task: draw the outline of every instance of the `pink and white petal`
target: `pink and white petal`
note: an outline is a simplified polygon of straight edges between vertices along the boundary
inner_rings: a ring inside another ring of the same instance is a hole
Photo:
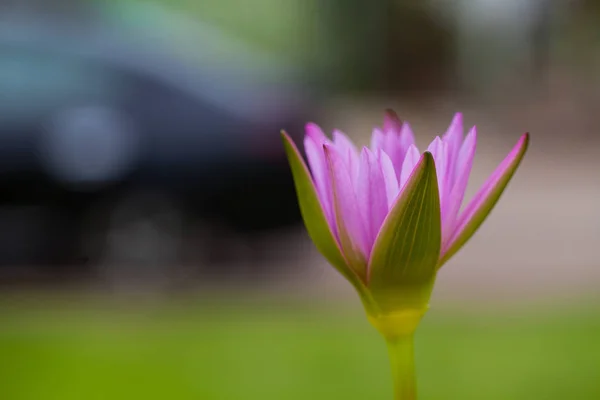
[[[504,160],[500,164],[484,184],[459,217],[451,239],[447,249],[440,259],[439,266],[441,266],[461,248],[470,238],[481,225],[489,214],[497,202],[519,165],[528,147],[529,141],[529,134],[525,133]]]
[[[439,194],[442,216],[443,217],[445,213],[448,190],[446,178],[448,167],[448,163],[449,159],[448,154],[448,146],[438,135],[430,144],[427,150],[431,153],[434,159],[436,168],[437,177]]]
[[[398,132],[394,131],[388,131],[385,136],[384,143],[384,150],[391,160],[393,164],[397,174],[400,172],[402,164],[403,156],[401,145],[399,138]]]
[[[404,123],[401,130],[399,140],[398,139],[399,147],[399,151],[396,160],[394,164],[396,169],[396,175],[400,178],[403,163],[409,148],[415,144],[414,134],[409,123]]]
[[[362,278],[366,278],[366,271],[367,255],[369,251],[366,230],[361,215],[349,167],[343,157],[340,153],[338,148],[332,145],[325,144],[324,149],[327,161],[333,189],[333,206],[339,241],[343,254],[353,270]]]
[[[382,130],[378,128],[374,128],[372,134],[371,141],[371,145],[370,147],[373,152],[376,153],[380,150],[384,149],[384,146],[385,136]]]
[[[393,110],[389,109],[385,112],[384,118],[383,129],[386,134],[393,132],[398,135],[403,124],[402,120],[398,116]]]
[[[388,203],[388,212],[392,205],[395,201],[398,195],[400,190],[399,183],[394,167],[390,158],[384,151],[380,150],[378,156],[384,178],[385,185]]]
[[[455,161],[456,171],[457,177],[466,173],[468,174],[470,170],[474,154],[476,150],[477,138],[477,129],[474,125],[468,133],[457,154]]]
[[[316,124],[312,122],[310,122],[305,125],[305,129],[306,135],[308,135],[312,137],[315,141],[322,143],[330,143],[330,139],[326,136],[321,128]]]
[[[405,122],[402,126],[402,128],[400,132],[400,144],[404,152],[405,153],[411,145],[415,145],[415,140],[413,131],[409,123]]]
[[[327,165],[323,149],[323,144],[331,142],[329,140],[324,134],[320,127],[312,123],[306,124],[306,134],[304,140],[305,151],[313,177],[314,178],[320,195],[323,188],[329,186],[327,183],[329,181],[328,174]]]
[[[295,144],[287,134],[282,131],[281,134],[293,177],[301,213],[309,235],[318,249],[323,255],[359,292],[363,300],[368,299],[368,294],[363,282],[351,268],[343,255],[338,241],[334,236],[333,232],[330,230],[317,194],[313,179],[311,179],[309,170]],[[369,301],[364,304],[368,305]]]
[[[421,157],[420,153],[418,149],[415,145],[411,145],[407,151],[402,165],[399,183],[400,191],[402,191],[404,186],[408,180],[414,169]]]
[[[377,157],[366,147],[361,151],[359,175],[356,194],[359,208],[363,219],[364,226],[366,227],[368,252],[366,254],[367,260],[374,242],[382,223],[386,216],[388,211],[388,202],[383,172]]]
[[[343,158],[345,162],[350,169],[353,182],[356,182],[358,176],[359,162],[359,154],[357,149],[354,143],[342,132],[338,130],[334,130],[333,135],[333,142],[339,153]]]
[[[446,132],[442,138],[444,142],[448,143],[449,160],[447,179],[450,187],[452,187],[456,178],[456,168],[455,161],[462,144],[464,127],[462,113],[456,113],[454,116],[452,121]]]
[[[442,251],[445,251],[448,245],[456,223],[456,219],[462,203],[464,199],[465,193],[467,187],[476,149],[477,139],[477,132],[474,126],[466,137],[458,153],[456,161],[456,178],[448,199],[448,207],[447,212],[442,221],[442,232],[443,242]]]
[[[403,162],[408,148],[414,144],[414,135],[409,124],[404,121],[401,125],[397,124],[396,129],[391,129],[385,132],[384,144],[383,149],[389,157],[394,167],[397,177],[400,177]]]
[[[335,234],[336,230],[332,206],[332,200],[331,187],[328,168],[322,144],[329,143],[329,141],[320,128],[314,124],[310,123],[306,125],[306,135],[304,139],[304,145],[307,158],[320,202],[321,202],[327,220]]]
[[[446,132],[442,137],[443,140],[448,143],[452,153],[457,153],[461,146],[464,132],[463,117],[462,113],[456,113],[453,118]]]

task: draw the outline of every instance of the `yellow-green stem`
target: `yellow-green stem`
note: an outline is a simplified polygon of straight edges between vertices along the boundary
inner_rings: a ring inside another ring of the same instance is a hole
[[[419,309],[406,309],[386,314],[374,315],[368,316],[370,322],[382,335],[386,341],[391,363],[394,386],[395,400],[416,400],[416,380],[414,362],[414,358],[413,337],[421,319],[425,313],[428,307],[426,306]]]
[[[387,339],[388,350],[391,363],[393,383],[394,383],[394,400],[414,400],[417,398],[416,389],[416,379],[414,361],[413,334],[398,336]]]

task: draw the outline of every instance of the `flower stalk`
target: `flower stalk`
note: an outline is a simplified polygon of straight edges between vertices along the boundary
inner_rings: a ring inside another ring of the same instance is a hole
[[[414,349],[413,340],[414,334],[408,334],[387,340],[387,346],[391,364],[392,376],[394,387],[394,400],[416,400],[417,396],[416,379],[414,360]]]
[[[384,315],[374,316],[369,316],[369,320],[374,327],[379,331],[384,338],[386,342],[391,365],[392,376],[394,388],[394,400],[416,400],[417,396],[417,389],[414,358],[414,333],[427,309],[423,309],[411,309]]]

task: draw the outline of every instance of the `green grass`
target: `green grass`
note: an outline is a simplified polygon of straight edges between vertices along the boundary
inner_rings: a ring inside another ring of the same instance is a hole
[[[189,303],[158,308],[138,308],[120,309],[81,301],[76,305],[54,304],[50,306],[0,305],[0,400],[189,399],[303,399],[391,399],[391,384],[384,344],[359,311],[330,306],[282,304],[255,301],[242,306]],[[437,311],[434,307],[418,332],[417,353],[420,399],[511,399],[576,399],[600,399],[600,312],[572,313],[563,310],[554,314],[524,313],[462,314]]]

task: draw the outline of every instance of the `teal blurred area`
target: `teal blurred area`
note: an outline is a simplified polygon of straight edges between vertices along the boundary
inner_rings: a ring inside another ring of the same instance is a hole
[[[2,398],[11,400],[146,399],[271,399],[390,398],[391,385],[384,343],[373,328],[368,325],[359,308],[341,304],[261,298],[255,296],[244,301],[190,300],[153,306],[98,303],[98,299],[29,301],[3,300],[0,322],[0,382]],[[492,307],[487,312],[458,310],[431,311],[419,329],[416,344],[421,399],[435,399],[595,399],[599,397],[600,331],[600,313],[598,308],[497,310]]]

